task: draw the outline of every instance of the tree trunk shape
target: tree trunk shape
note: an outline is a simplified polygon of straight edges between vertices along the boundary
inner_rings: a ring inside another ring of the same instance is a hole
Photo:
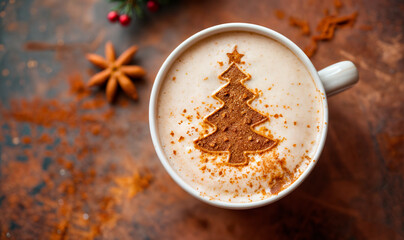
[[[218,109],[206,117],[205,121],[216,128],[213,132],[195,141],[196,147],[204,152],[213,153],[226,153],[229,155],[227,163],[234,165],[244,165],[249,163],[246,154],[253,153],[257,153],[267,151],[276,145],[277,141],[268,138],[254,131],[255,126],[268,120],[268,118],[253,109],[250,104],[257,96],[243,85],[251,77],[243,72],[234,61],[218,78],[229,82],[213,95],[215,99],[221,101],[223,105]]]

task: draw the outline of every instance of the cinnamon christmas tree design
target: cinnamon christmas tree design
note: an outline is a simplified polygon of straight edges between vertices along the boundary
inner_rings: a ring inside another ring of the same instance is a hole
[[[230,66],[218,78],[229,82],[212,96],[221,102],[222,106],[204,119],[206,123],[213,126],[215,129],[212,133],[195,141],[195,146],[203,152],[214,153],[221,153],[226,152],[229,156],[227,162],[232,165],[243,165],[248,164],[247,154],[268,151],[276,145],[277,141],[273,140],[254,131],[254,127],[268,120],[268,118],[254,110],[249,104],[258,96],[244,86],[244,82],[250,79],[250,75],[244,72],[240,69],[239,64],[242,64],[241,59],[244,55],[238,53],[236,45],[232,53],[227,53]]]

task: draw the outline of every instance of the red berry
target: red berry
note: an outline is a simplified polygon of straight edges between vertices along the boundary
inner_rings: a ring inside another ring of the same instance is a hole
[[[149,11],[154,12],[158,11],[159,7],[158,3],[152,0],[149,0],[147,3],[147,9],[148,7]]]
[[[111,22],[116,22],[119,18],[119,14],[115,11],[110,11],[107,16],[108,20]]]
[[[124,14],[125,15],[121,15],[119,18],[120,23],[122,26],[126,26],[129,25],[129,24],[131,20],[131,19],[128,15]]]

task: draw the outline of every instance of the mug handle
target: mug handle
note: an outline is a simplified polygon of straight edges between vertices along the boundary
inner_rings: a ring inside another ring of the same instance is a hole
[[[343,61],[329,66],[323,69],[318,72],[319,76],[325,90],[327,97],[328,97],[343,91],[351,87],[358,82],[359,78],[358,71],[354,64],[350,61]]]

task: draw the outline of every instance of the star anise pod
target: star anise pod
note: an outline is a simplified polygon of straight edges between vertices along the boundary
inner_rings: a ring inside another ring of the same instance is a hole
[[[94,75],[90,80],[88,84],[89,87],[103,85],[107,81],[106,91],[107,101],[112,102],[116,94],[118,85],[119,84],[120,86],[129,97],[136,100],[138,97],[135,85],[128,76],[136,78],[143,77],[146,73],[142,67],[134,65],[126,65],[132,58],[136,52],[138,48],[136,46],[132,46],[124,52],[116,59],[115,54],[114,48],[111,42],[107,42],[105,46],[105,51],[106,59],[96,54],[87,54],[86,57],[90,62],[104,70]]]

